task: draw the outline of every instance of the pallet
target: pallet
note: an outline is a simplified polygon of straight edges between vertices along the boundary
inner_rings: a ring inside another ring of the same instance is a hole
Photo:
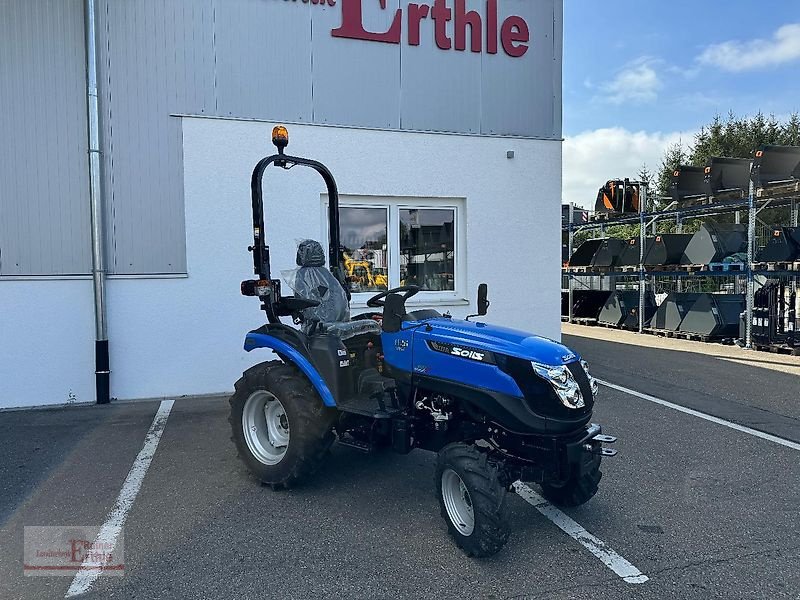
[[[780,262],[763,262],[753,263],[753,269],[759,271],[765,271],[769,272],[780,271],[796,271],[800,269],[800,262],[778,261]]]
[[[756,197],[760,199],[789,197],[795,195],[800,194],[800,181],[793,181],[785,183],[772,185],[766,188],[761,188],[756,191]]]
[[[573,318],[573,323],[588,326],[595,326],[599,323],[597,318]]]
[[[649,265],[645,267],[646,271],[651,272],[674,272],[679,270],[683,270],[683,265]]]
[[[609,329],[620,329],[619,325],[603,322],[601,322],[597,321],[596,324],[597,326],[602,327]]]
[[[618,270],[623,273],[629,273],[638,274],[639,270],[639,267],[634,265],[628,265],[624,266],[618,267]]]
[[[680,265],[681,269],[679,270],[684,270],[691,273],[696,272],[704,271],[708,269],[708,265],[699,265],[693,264],[691,265]]]
[[[573,267],[568,267],[564,270],[569,273],[584,274],[593,272],[593,268],[589,266],[571,266]]]
[[[643,332],[648,334],[657,336],[659,337],[672,338],[676,332],[672,330],[661,329],[655,328],[644,328]]]
[[[773,353],[795,356],[800,356],[800,347],[797,346],[793,347],[786,345],[779,345],[773,344],[769,345],[753,344],[753,348],[759,351],[763,351]]]
[[[728,263],[723,262],[721,263],[709,263],[708,270],[714,272],[741,272],[745,270],[745,264],[732,262]]]
[[[705,342],[706,343],[713,341],[717,341],[719,339],[711,336],[689,332],[675,331],[673,337],[684,340],[691,341]]]

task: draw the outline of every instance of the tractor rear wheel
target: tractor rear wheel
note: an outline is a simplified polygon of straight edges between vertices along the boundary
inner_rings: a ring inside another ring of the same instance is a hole
[[[602,473],[599,468],[601,459],[597,455],[591,468],[582,476],[573,475],[562,485],[542,484],[543,496],[554,505],[564,507],[574,507],[584,504],[597,493],[599,483],[602,477]]]
[[[294,367],[277,360],[257,365],[247,370],[235,385],[235,392],[230,399],[231,410],[229,420],[232,430],[232,438],[240,455],[256,479],[277,489],[289,487],[300,482],[315,472],[334,440],[332,426],[337,414],[335,410],[324,406],[319,396],[306,377]]]
[[[470,557],[488,557],[498,552],[507,543],[510,533],[507,518],[507,505],[506,498],[508,486],[501,483],[500,471],[488,458],[486,454],[473,446],[455,442],[442,449],[438,455],[436,474],[437,491],[442,515],[447,523],[448,530],[458,546]]]

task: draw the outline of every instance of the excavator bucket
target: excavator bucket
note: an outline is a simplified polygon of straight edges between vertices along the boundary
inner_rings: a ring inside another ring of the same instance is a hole
[[[599,238],[595,239],[589,239],[582,243],[573,253],[569,260],[569,267],[587,267],[592,265],[593,257],[604,240],[603,238]]]
[[[670,187],[670,194],[673,200],[682,206],[689,206],[708,196],[705,178],[705,168],[686,165],[680,165],[677,169],[673,171],[672,181]]]
[[[678,330],[684,318],[693,305],[702,294],[695,293],[670,292],[658,307],[651,323],[654,328],[663,330],[674,331]]]
[[[639,209],[640,195],[639,184],[632,183],[627,179],[623,180],[610,180],[599,190],[595,206],[595,212],[602,213],[638,213]]]
[[[649,266],[660,265],[675,265],[680,264],[684,253],[689,243],[693,238],[692,234],[667,233],[657,235],[654,239],[652,245],[645,256],[644,264]]]
[[[632,330],[638,329],[639,317],[639,290],[634,290],[612,291],[600,312],[598,319],[599,323]],[[656,311],[655,295],[648,291],[645,295],[644,316],[644,323],[647,327]]]
[[[592,260],[591,266],[594,268],[601,267],[608,268],[617,266],[619,258],[627,244],[623,239],[612,238],[603,239]]]
[[[800,260],[800,227],[778,227],[773,229],[772,233],[767,244],[756,256],[756,262],[784,262]]]
[[[745,224],[725,224],[717,222],[709,218],[693,236],[687,245],[681,260],[681,264],[698,265],[706,265],[712,263],[722,262],[726,257],[746,251],[747,237],[747,229]]]
[[[573,290],[573,318],[588,319],[597,319],[601,310],[611,293],[608,291],[580,289],[582,290]],[[562,315],[568,315],[568,291],[562,294]]]
[[[616,266],[637,266],[640,262],[640,239],[638,237],[628,239],[617,261]],[[646,239],[644,256],[646,257],[651,250],[655,241],[655,237],[647,237]]]
[[[800,146],[793,146],[763,145],[755,154],[753,165],[753,171],[755,178],[756,186],[760,188],[767,188],[775,185],[789,183],[800,180]]]
[[[746,306],[744,294],[729,294],[701,293],[691,306],[681,322],[678,331],[697,334],[714,338],[736,338],[739,332],[739,319]]]
[[[742,198],[748,193],[752,163],[752,159],[730,158],[712,157],[705,168],[706,193],[714,197],[727,196]]]

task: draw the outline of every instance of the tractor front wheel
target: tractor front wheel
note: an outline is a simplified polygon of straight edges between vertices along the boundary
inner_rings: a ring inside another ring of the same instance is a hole
[[[275,488],[291,487],[316,471],[335,438],[331,430],[337,411],[326,407],[306,377],[296,369],[279,361],[273,361],[257,365],[247,370],[235,385],[235,392],[230,399],[231,410],[229,419],[232,429],[232,439],[249,470],[258,480]]]
[[[510,533],[507,518],[507,485],[502,485],[499,468],[489,461],[486,454],[475,447],[461,443],[453,443],[442,449],[438,455],[436,474],[436,481],[441,513],[447,524],[448,530],[458,546],[469,556],[487,557],[495,554],[507,543]]]

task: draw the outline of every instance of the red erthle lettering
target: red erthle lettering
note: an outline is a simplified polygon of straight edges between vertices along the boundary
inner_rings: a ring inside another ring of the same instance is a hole
[[[511,15],[505,19],[498,29],[498,0],[487,0],[484,16],[474,10],[466,11],[466,0],[454,0],[452,8],[450,0],[433,0],[433,5],[422,3],[409,3],[407,11],[407,44],[418,47],[421,43],[421,31],[424,21],[430,18],[433,22],[435,44],[442,50],[466,51],[469,39],[469,51],[478,53],[483,51],[482,32],[485,24],[486,38],[486,53],[498,54],[498,38],[505,53],[513,58],[523,57],[529,48],[530,34],[528,23],[521,16]],[[381,9],[387,10],[387,0],[340,0],[342,11],[342,25],[331,32],[334,37],[395,44],[401,44],[403,24],[403,8],[397,8],[388,29],[382,32],[368,31],[363,23],[363,2],[379,2]],[[448,34],[448,25],[453,22],[453,37]]]

